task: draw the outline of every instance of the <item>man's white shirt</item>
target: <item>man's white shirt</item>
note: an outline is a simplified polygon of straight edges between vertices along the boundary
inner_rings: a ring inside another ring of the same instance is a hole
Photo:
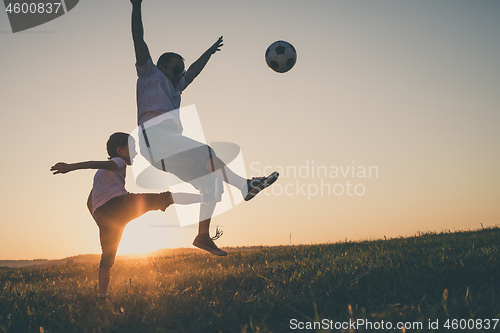
[[[163,115],[162,120],[173,120],[177,125],[181,133],[182,128],[179,111],[181,100],[181,92],[186,88],[184,76],[180,81],[177,87],[174,87],[170,80],[153,63],[151,57],[147,61],[145,65],[141,66],[136,64],[136,68],[138,77],[137,88],[138,125],[141,126],[146,122],[158,116]],[[148,122],[150,125],[152,122]]]

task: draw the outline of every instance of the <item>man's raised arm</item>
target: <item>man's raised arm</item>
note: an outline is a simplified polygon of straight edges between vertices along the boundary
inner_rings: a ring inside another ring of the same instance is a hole
[[[141,13],[141,6],[142,0],[130,0],[133,6],[132,13],[132,23],[131,21],[132,29],[132,33],[134,44],[135,51],[136,55],[136,61],[139,66],[145,65],[150,56],[149,50],[144,40],[144,32]]]
[[[187,71],[185,75],[185,86],[189,85],[203,69],[209,60],[212,54],[220,50],[223,45],[223,37],[221,36],[210,48],[201,55],[199,59],[192,64]]]

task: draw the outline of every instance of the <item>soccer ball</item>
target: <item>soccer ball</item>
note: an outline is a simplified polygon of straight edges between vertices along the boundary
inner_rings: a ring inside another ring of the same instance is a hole
[[[269,46],[266,51],[265,56],[266,61],[268,66],[274,71],[280,73],[284,73],[290,70],[294,66],[296,62],[297,54],[295,48],[289,43],[285,41],[276,41]]]

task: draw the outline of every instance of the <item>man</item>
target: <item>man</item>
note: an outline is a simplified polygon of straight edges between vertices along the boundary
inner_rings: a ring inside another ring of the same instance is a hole
[[[138,124],[141,130],[140,137],[140,152],[152,165],[161,170],[172,173],[182,180],[191,184],[202,193],[215,191],[219,202],[223,189],[222,180],[240,189],[245,200],[249,200],[262,190],[276,181],[279,175],[276,171],[267,177],[257,177],[250,179],[243,178],[233,172],[220,160],[209,146],[191,139],[182,135],[182,127],[179,111],[182,91],[186,89],[203,69],[213,54],[221,49],[223,40],[222,36],[192,64],[186,72],[183,58],[178,54],[171,52],[165,53],[158,59],[156,67],[152,61],[148,47],[144,40],[144,33],[141,14],[141,6],[142,0],[131,0],[132,6],[132,33],[136,57],[136,66],[138,77],[137,88]],[[216,202],[206,205],[200,207],[199,232],[192,245],[220,256],[228,255],[225,251],[219,249],[209,236],[209,226]]]

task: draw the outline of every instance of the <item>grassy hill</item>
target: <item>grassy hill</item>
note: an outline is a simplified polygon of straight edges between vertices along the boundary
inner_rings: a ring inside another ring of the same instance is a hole
[[[381,332],[422,331],[449,332],[466,327],[468,332],[500,332],[500,272],[499,251],[500,231],[497,227],[477,231],[419,235],[414,237],[385,240],[268,248],[255,251],[236,251],[223,258],[202,254],[190,254],[118,261],[113,269],[109,302],[103,304],[97,300],[96,264],[74,264],[52,267],[5,269],[0,271],[0,332],[306,332]]]
[[[45,267],[78,263],[99,263],[101,255],[96,254],[83,254],[85,255],[80,255],[68,257],[61,259],[51,259],[15,260],[0,260],[0,269],[30,267]],[[162,249],[151,252],[140,253],[136,254],[125,254],[116,256],[116,261],[147,258],[155,256],[159,257],[172,256],[176,256],[196,253],[199,254],[205,252],[196,248],[176,248],[174,249]],[[235,247],[224,248],[228,253],[240,251],[256,251],[264,247],[259,246],[255,246],[251,247]]]

